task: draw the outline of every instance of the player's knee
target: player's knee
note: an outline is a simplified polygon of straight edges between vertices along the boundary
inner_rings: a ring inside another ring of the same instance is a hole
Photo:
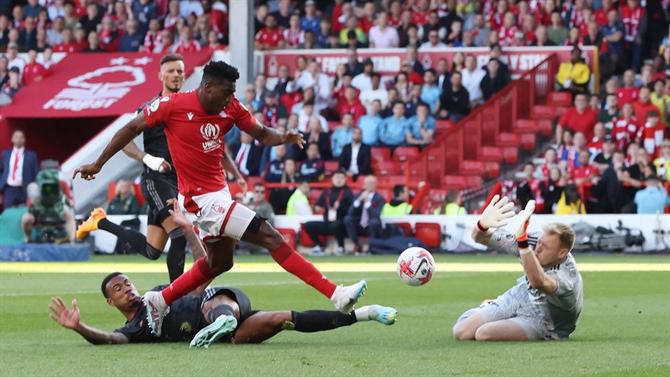
[[[496,340],[495,335],[488,326],[481,326],[475,331],[474,335],[474,339],[477,341],[487,341]]]
[[[457,322],[452,329],[453,338],[460,341],[471,340],[475,340],[475,335],[476,329],[472,329],[467,326],[461,322]]]
[[[209,264],[211,269],[215,275],[219,275],[232,269],[233,268],[234,262],[232,258],[225,259],[209,259]]]
[[[261,227],[261,232],[262,242],[264,247],[271,251],[276,249],[284,243],[285,241],[283,237],[277,230],[273,228],[268,226]]]

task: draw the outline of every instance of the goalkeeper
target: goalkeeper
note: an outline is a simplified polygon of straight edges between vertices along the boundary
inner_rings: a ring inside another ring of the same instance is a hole
[[[502,229],[495,229],[504,226],[510,218],[514,216],[513,203],[496,195],[483,212],[473,231],[473,237],[477,242],[487,245],[494,243],[507,243],[507,249],[514,245],[513,252],[517,251],[524,269],[524,275],[519,278],[514,286],[494,300],[484,300],[480,306],[469,310],[462,314],[453,327],[453,335],[457,340],[506,341],[566,339],[574,331],[581,311],[583,299],[583,284],[574,259],[570,252],[573,246],[575,237],[574,231],[567,225],[559,223],[552,223],[545,226],[534,250],[528,243],[527,227],[535,206],[534,201],[529,201],[525,209],[518,214],[522,223],[514,236]],[[505,242],[511,238],[512,242]]]

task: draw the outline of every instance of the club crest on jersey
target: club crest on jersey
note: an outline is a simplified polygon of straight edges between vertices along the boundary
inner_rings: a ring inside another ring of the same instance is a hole
[[[188,112],[187,115],[188,119],[191,120],[193,119],[194,115],[192,112]]]
[[[200,126],[200,132],[202,136],[205,141],[202,143],[203,149],[205,153],[215,150],[221,147],[222,142],[219,138],[220,134],[220,126],[217,124],[207,123]]]

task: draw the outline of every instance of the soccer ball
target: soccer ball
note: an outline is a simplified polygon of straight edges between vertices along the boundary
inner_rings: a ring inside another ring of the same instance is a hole
[[[430,252],[423,248],[419,247],[410,247],[403,251],[400,255],[397,262],[397,271],[400,278],[405,284],[412,286],[420,286],[429,282],[435,270],[435,262],[433,257]]]

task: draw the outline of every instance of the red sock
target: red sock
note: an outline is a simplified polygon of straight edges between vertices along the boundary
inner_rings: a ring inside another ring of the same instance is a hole
[[[207,258],[199,258],[194,264],[191,269],[187,271],[161,291],[163,297],[167,305],[169,305],[176,300],[194,290],[200,285],[205,283],[216,276],[208,265],[206,259]]]
[[[322,274],[314,265],[303,257],[286,243],[284,242],[276,249],[270,252],[272,257],[283,268],[320,292],[328,298],[330,298],[335,290],[336,285]]]

